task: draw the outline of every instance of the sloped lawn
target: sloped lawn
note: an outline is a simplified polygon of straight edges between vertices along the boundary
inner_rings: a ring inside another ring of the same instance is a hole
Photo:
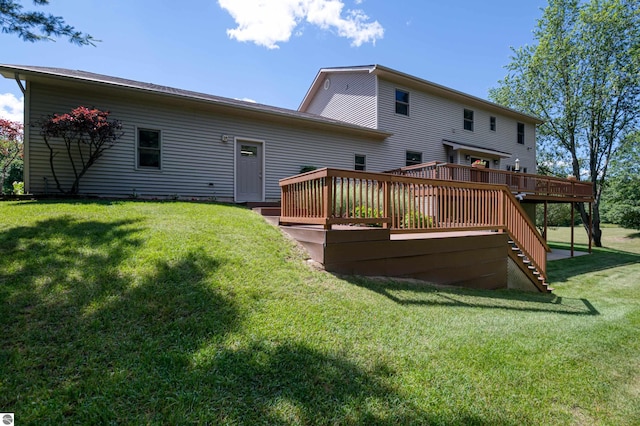
[[[0,202],[0,412],[16,412],[16,424],[379,424],[474,424],[483,425],[594,424],[629,425],[640,424],[640,235],[617,229],[615,249],[597,250],[593,255],[553,262],[548,269],[555,295],[512,292],[486,292],[437,288],[422,284],[338,277],[309,268],[296,246],[251,211],[238,207],[174,202],[49,202]]]

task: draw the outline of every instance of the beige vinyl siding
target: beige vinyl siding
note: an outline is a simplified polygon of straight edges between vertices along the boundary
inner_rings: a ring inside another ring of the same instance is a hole
[[[76,84],[64,87],[32,82],[29,85],[31,122],[52,113],[64,113],[79,105],[93,106],[111,111],[111,117],[122,121],[125,134],[115,147],[110,150],[89,170],[80,182],[80,193],[107,196],[131,196],[135,193],[143,197],[162,197],[174,195],[182,197],[215,197],[220,200],[233,200],[234,137],[263,140],[265,157],[266,200],[280,199],[279,179],[297,174],[303,165],[325,166],[353,169],[354,153],[370,153],[381,161],[384,157],[383,142],[343,135],[338,132],[308,129],[298,124],[281,124],[270,121],[213,112],[205,103],[169,100],[162,96],[143,94],[115,88],[100,88],[94,85]],[[162,134],[162,170],[136,169],[135,158],[136,140],[135,127],[161,130]],[[30,143],[30,192],[45,193],[44,176],[48,179],[48,193],[57,193],[49,165],[49,152],[37,132],[32,132]],[[72,175],[59,166],[65,189],[70,187]],[[63,164],[63,152],[56,159],[56,164]],[[222,142],[222,134],[230,137],[228,142]]]
[[[306,111],[307,112],[354,124],[366,127],[375,128],[377,123],[376,104],[376,77],[370,73],[362,72],[339,72],[328,74],[318,90]],[[325,89],[325,81],[330,80],[329,88]]]
[[[503,160],[500,166],[501,170],[518,156],[523,167],[528,167],[528,172],[535,173],[535,125],[525,122],[525,145],[517,144],[517,120],[499,114],[494,111],[487,111],[474,106],[466,105],[411,88],[398,86],[392,82],[378,78],[378,129],[394,134],[387,140],[389,168],[405,166],[405,152],[409,150],[423,153],[423,161],[449,161],[446,148],[443,144],[443,139],[465,144],[480,146],[488,149],[513,153],[513,160]],[[395,92],[396,88],[410,93],[409,117],[395,113]],[[464,130],[463,123],[464,108],[474,110],[474,131]],[[496,116],[496,131],[490,131],[490,116]]]

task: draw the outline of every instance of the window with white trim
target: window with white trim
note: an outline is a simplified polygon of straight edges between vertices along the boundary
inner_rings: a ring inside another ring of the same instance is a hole
[[[474,110],[464,109],[463,120],[463,125],[465,130],[473,131],[474,129]]]
[[[364,155],[355,154],[354,159],[354,169],[360,171],[365,171],[366,169],[366,156]]]
[[[409,116],[409,93],[398,89],[396,89],[395,96],[395,108],[396,114],[399,114]]]
[[[161,133],[159,130],[143,128],[137,128],[137,167],[147,169],[161,169]]]

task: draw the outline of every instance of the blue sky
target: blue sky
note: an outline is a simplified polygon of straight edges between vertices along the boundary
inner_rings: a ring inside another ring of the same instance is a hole
[[[184,0],[180,2],[164,0],[52,0],[49,6],[36,8],[31,1],[21,0],[26,9],[37,9],[61,16],[70,24],[102,41],[95,47],[77,47],[62,39],[52,42],[26,43],[13,35],[0,33],[0,63],[10,64],[48,66],[77,69],[233,98],[250,100],[296,110],[320,67],[380,64],[483,98],[505,74],[504,66],[510,61],[511,48],[533,43],[532,31],[546,4],[545,0],[491,0],[483,2],[462,0],[451,2],[423,0]],[[0,116],[12,118],[18,114],[21,94],[14,80],[0,79]]]

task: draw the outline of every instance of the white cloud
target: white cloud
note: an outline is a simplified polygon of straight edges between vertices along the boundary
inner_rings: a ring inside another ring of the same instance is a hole
[[[23,122],[23,114],[24,96],[19,99],[12,93],[5,93],[0,95],[0,118],[2,118],[14,121]]]
[[[278,43],[288,41],[296,28],[305,21],[322,29],[334,31],[340,36],[351,40],[352,46],[359,46],[369,42],[373,43],[384,36],[384,28],[376,21],[370,22],[370,18],[361,9],[348,9],[343,14],[344,1],[340,0],[218,0],[220,7],[228,12],[236,20],[237,28],[227,30],[228,37],[244,42],[248,41],[272,49],[279,48]],[[356,4],[361,4],[363,0],[356,0]]]

